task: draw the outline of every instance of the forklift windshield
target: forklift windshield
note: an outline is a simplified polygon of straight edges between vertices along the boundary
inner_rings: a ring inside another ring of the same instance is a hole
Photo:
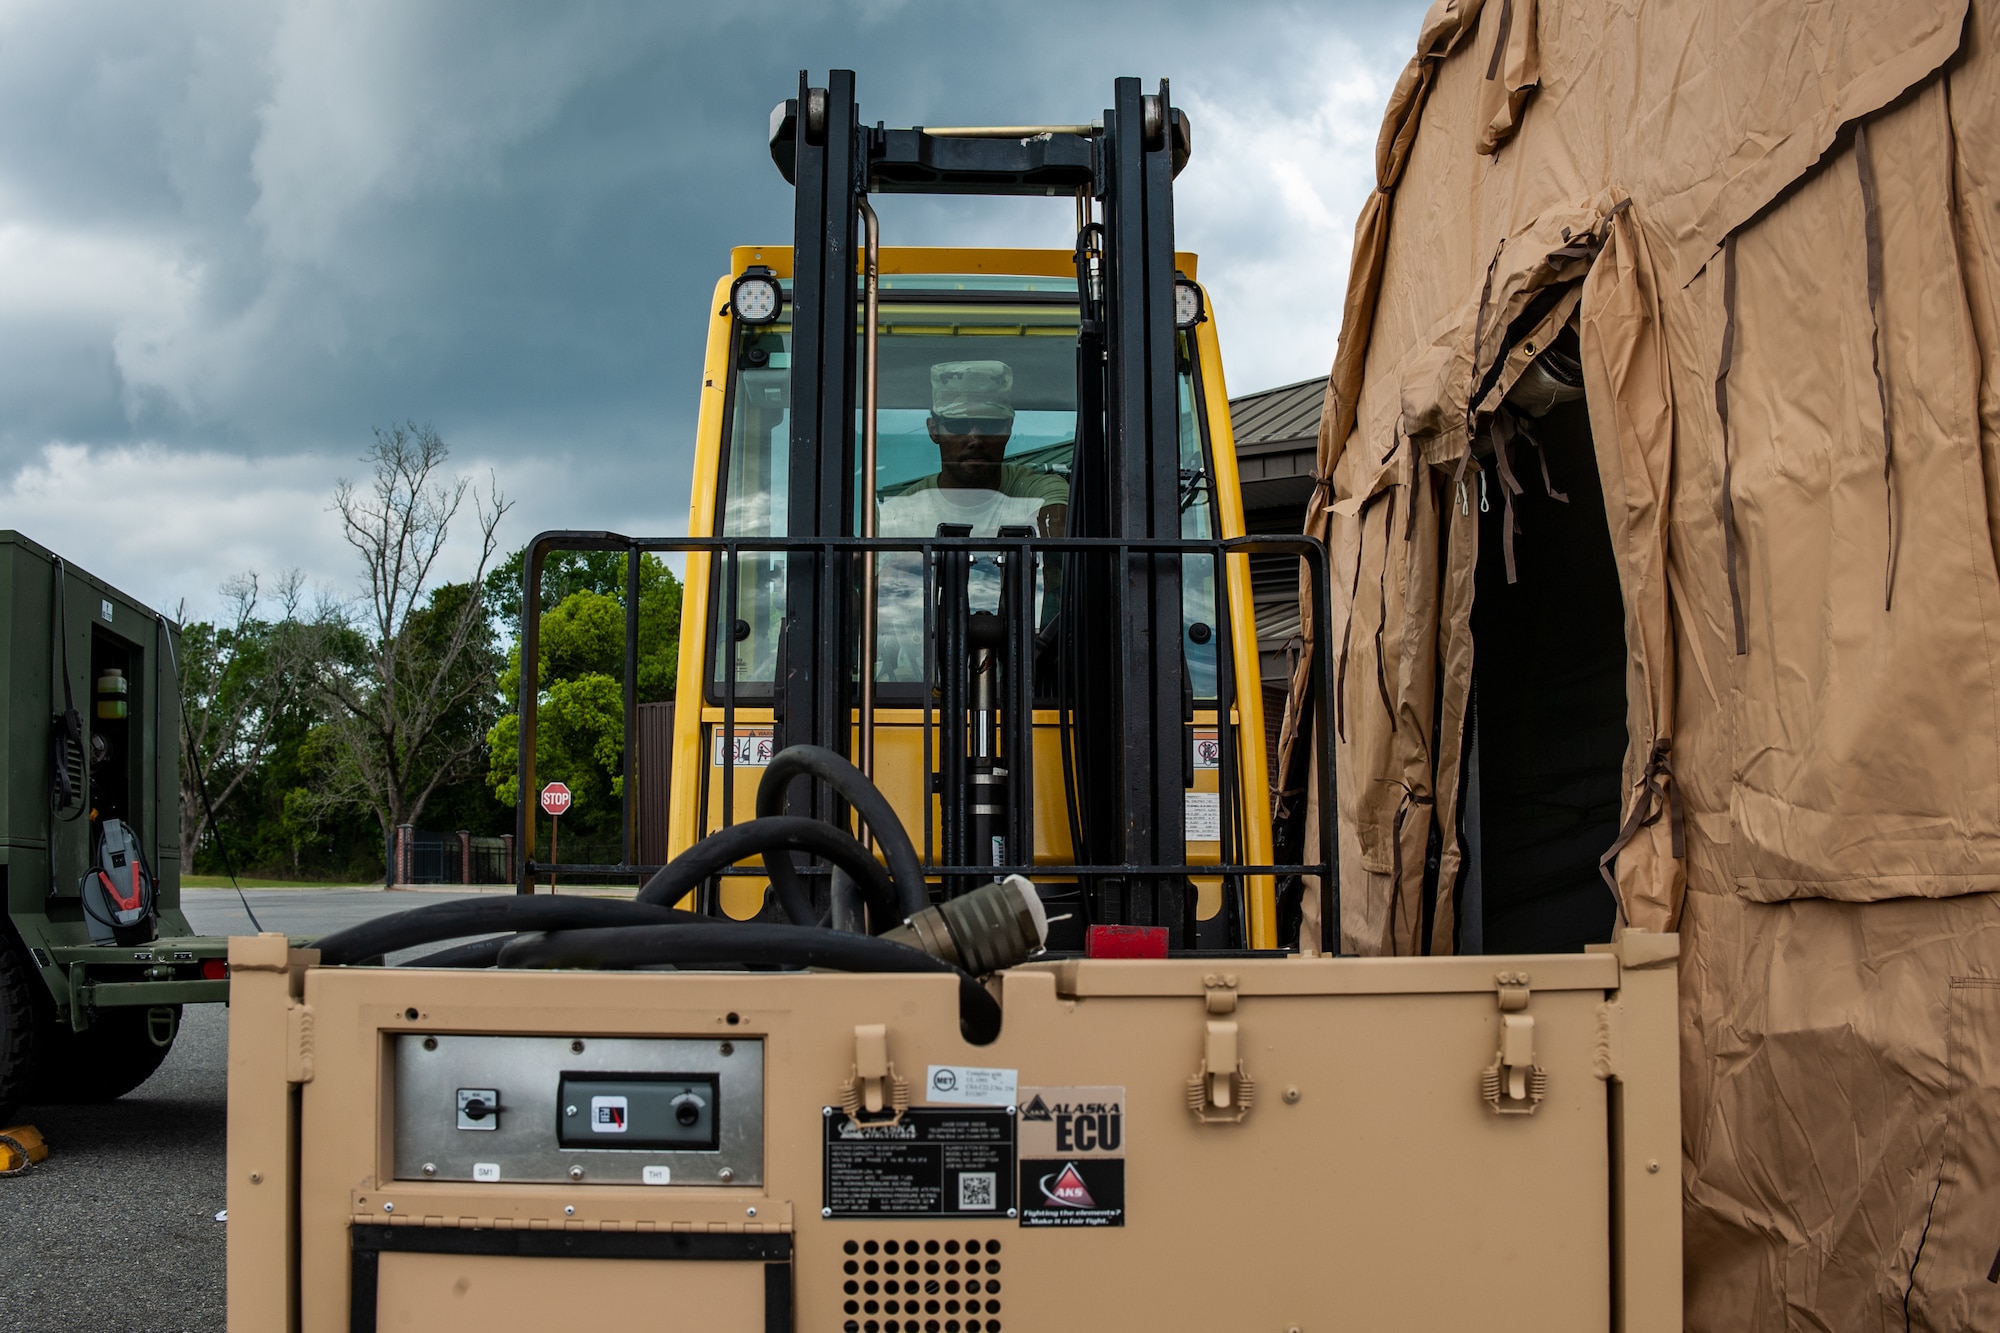
[[[972,537],[996,537],[1003,527],[1055,538],[1063,535],[1076,433],[1076,309],[1037,292],[1017,305],[996,291],[976,304],[884,290],[879,340],[876,501],[878,536],[934,537],[942,524],[970,526]],[[782,323],[744,330],[731,397],[725,485],[717,535],[749,537],[784,535],[790,427],[790,328]],[[915,552],[881,555],[877,683],[909,686],[924,679],[924,569]],[[752,697],[769,692],[784,601],[784,561],[772,555],[745,553],[737,569],[737,689]],[[1184,537],[1212,535],[1210,476],[1188,358],[1179,374]],[[1208,558],[1189,556],[1183,594],[1186,623],[1213,621],[1213,598]],[[970,590],[972,610],[996,610],[1001,580],[998,554],[975,556]],[[1201,698],[1214,692],[1214,639],[1186,643],[1194,692]],[[1036,624],[1047,624],[1056,607],[1046,562],[1036,575]],[[710,681],[719,688],[727,663],[712,658]],[[861,478],[856,475],[854,531],[860,532]]]

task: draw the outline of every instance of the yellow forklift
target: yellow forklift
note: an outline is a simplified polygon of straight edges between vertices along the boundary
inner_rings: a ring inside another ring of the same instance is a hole
[[[863,123],[845,70],[773,111],[771,156],[796,191],[794,245],[738,248],[712,304],[688,538],[552,531],[532,542],[525,570],[519,790],[534,792],[540,574],[550,552],[581,549],[688,555],[668,863],[636,863],[629,763],[626,855],[617,865],[541,865],[525,808],[519,895],[411,910],[293,949],[274,935],[232,944],[229,1312],[233,1329],[526,1329],[582,1319],[667,1329],[940,1333],[1016,1330],[1439,1328],[1668,1330],[1680,1326],[1674,937],[1632,933],[1578,955],[1373,960],[1341,955],[1337,829],[1273,825],[1249,584],[1251,552],[1296,554],[1317,624],[1329,624],[1334,586],[1317,542],[1244,536],[1216,327],[1192,256],[1174,250],[1171,189],[1193,139],[1168,90],[1125,79],[1092,125],[888,129]],[[1076,218],[1075,251],[883,249],[871,196],[896,193],[1041,196]],[[1331,812],[1334,664],[1321,653],[1305,703],[1317,725],[1297,772]],[[641,884],[634,899],[533,893],[545,871]]]

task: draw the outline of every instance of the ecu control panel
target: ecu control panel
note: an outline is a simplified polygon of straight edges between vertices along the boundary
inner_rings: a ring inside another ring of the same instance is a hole
[[[394,1176],[399,1180],[626,1183],[659,1186],[761,1184],[763,1163],[763,1044],[759,1039],[689,1040],[646,1038],[424,1034],[399,1034],[394,1041]]]

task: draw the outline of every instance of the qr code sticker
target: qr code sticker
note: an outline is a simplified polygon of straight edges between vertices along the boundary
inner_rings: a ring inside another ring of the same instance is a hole
[[[979,1173],[966,1172],[958,1176],[958,1207],[962,1210],[991,1209],[996,1206],[996,1174],[991,1172]]]

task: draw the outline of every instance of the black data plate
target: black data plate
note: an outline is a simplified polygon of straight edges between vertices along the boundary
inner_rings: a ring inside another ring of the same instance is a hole
[[[906,1217],[1005,1218],[1012,1215],[1016,1167],[1015,1116],[1010,1108],[911,1109],[894,1125],[857,1125],[836,1109],[825,1115],[824,1209],[828,1217]]]

